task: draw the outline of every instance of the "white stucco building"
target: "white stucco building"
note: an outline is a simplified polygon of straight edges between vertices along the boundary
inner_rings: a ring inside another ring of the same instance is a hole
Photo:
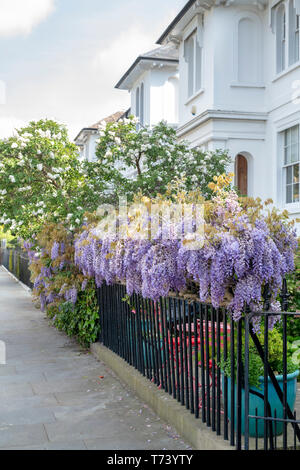
[[[167,42],[166,44],[152,51],[146,53],[139,56],[123,76],[116,86],[117,89],[126,90],[130,93],[131,99],[131,110],[132,114],[138,117],[141,125],[153,126],[163,120],[174,126],[178,125],[178,88],[179,84],[178,69],[178,48],[172,43]]]
[[[75,144],[79,147],[80,159],[89,161],[91,162],[96,160],[96,153],[97,141],[99,138],[98,129],[102,123],[115,122],[124,117],[127,117],[129,110],[125,112],[123,111],[117,112],[107,117],[92,125],[82,129],[79,133],[74,140]]]
[[[264,199],[272,198],[277,207],[288,209],[292,218],[300,217],[300,181],[299,177],[300,159],[300,39],[299,27],[300,0],[190,0],[157,41],[164,46],[171,44],[178,46],[179,62],[179,112],[178,137],[189,140],[192,146],[201,146],[208,149],[227,148],[233,160],[232,168],[236,176],[236,184],[244,194]]]

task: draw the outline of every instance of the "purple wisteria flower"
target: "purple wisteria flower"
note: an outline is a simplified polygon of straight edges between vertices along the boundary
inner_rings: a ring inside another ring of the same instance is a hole
[[[59,253],[60,245],[58,242],[54,242],[53,247],[52,245],[51,256],[52,261],[54,261],[59,257]]]
[[[76,288],[74,287],[65,292],[65,300],[69,301],[74,305],[76,304],[77,300],[78,293]]]
[[[231,191],[224,199],[220,196],[214,198],[212,212],[209,222],[211,230],[205,236],[204,245],[197,249],[191,249],[180,239],[169,239],[165,236],[168,231],[178,234],[182,233],[182,221],[177,227],[171,226],[159,227],[152,240],[127,237],[120,240],[116,237],[100,239],[99,233],[94,230],[83,232],[75,242],[75,263],[85,276],[94,279],[98,287],[104,282],[111,284],[117,281],[125,282],[128,295],[138,293],[155,300],[168,295],[170,291],[183,291],[188,281],[194,281],[199,287],[199,299],[203,302],[209,302],[216,308],[226,305],[235,320],[241,318],[247,304],[253,312],[262,310],[262,292],[266,284],[270,285],[272,309],[280,308],[276,303],[276,297],[281,286],[283,277],[294,269],[294,252],[297,246],[296,232],[278,218],[270,219],[263,213],[253,215],[251,210],[243,209],[236,194]],[[253,321],[254,330],[259,328],[258,315]],[[270,318],[269,327],[273,327],[276,320],[276,316]],[[130,221],[129,228],[135,224]]]

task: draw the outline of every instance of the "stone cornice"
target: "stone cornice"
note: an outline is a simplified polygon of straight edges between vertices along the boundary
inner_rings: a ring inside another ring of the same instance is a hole
[[[180,39],[180,32],[191,19],[197,14],[202,14],[213,7],[229,7],[233,5],[251,5],[261,10],[265,9],[270,1],[268,0],[190,0],[179,13],[169,25],[160,37],[157,42],[157,44],[162,44],[167,43],[170,37],[176,37],[176,39]],[[294,0],[297,4],[300,0]]]
[[[191,131],[197,127],[211,120],[228,120],[251,121],[258,121],[263,122],[267,121],[268,117],[268,113],[258,112],[246,112],[238,111],[216,110],[207,110],[186,123],[181,126],[177,128],[177,133],[178,137],[179,137]]]

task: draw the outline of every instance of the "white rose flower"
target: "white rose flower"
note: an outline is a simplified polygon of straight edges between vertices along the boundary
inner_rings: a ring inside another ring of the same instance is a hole
[[[12,149],[14,149],[18,148],[18,144],[14,142],[11,146]]]
[[[38,170],[41,171],[42,171],[43,168],[43,164],[38,164],[37,167]]]
[[[9,179],[12,183],[15,183],[15,177],[12,175],[11,176],[10,174]]]

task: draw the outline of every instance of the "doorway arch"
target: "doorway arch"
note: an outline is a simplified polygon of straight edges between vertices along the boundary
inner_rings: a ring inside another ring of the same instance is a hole
[[[249,166],[247,157],[244,154],[240,153],[236,156],[235,163],[235,184],[241,196],[248,196],[249,194]]]

